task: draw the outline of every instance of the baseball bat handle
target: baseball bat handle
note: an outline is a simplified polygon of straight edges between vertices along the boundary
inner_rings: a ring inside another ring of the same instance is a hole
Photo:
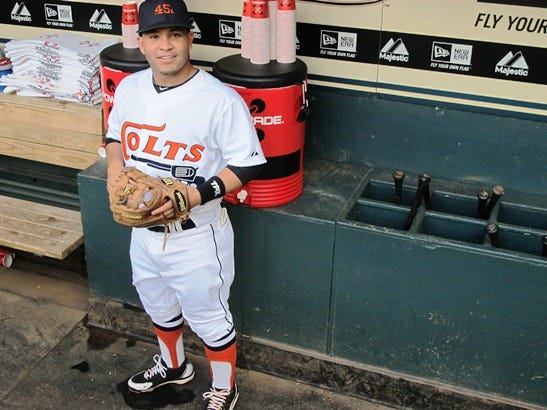
[[[482,190],[477,193],[478,203],[476,216],[478,217],[476,218],[483,218],[484,213],[490,196],[487,190]]]
[[[431,178],[428,174],[422,173],[419,177],[423,182],[422,194],[424,202],[425,208],[428,210],[432,210],[431,197],[429,186],[431,179]]]
[[[499,234],[499,229],[497,225],[495,224],[488,224],[486,228],[488,234],[490,239],[490,241],[493,247],[499,248],[500,247]]]
[[[483,215],[483,219],[489,219],[491,214],[491,212],[498,201],[505,193],[504,187],[497,185],[493,187],[491,196],[485,209]]]
[[[394,182],[395,192],[394,203],[397,204],[401,204],[402,202],[402,195],[403,181],[405,177],[405,175],[404,171],[399,170],[395,170],[392,175]]]

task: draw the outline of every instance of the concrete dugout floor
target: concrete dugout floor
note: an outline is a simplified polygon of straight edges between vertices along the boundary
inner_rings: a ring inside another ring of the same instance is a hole
[[[156,345],[125,339],[108,332],[90,331],[85,325],[88,295],[87,283],[81,277],[56,271],[52,275],[51,268],[16,258],[12,268],[0,267],[0,409],[15,409],[200,409],[203,405],[201,395],[208,387],[207,366],[203,356],[188,355],[196,368],[196,378],[186,386],[170,386],[145,394],[128,393],[125,383],[128,377],[151,364],[153,355],[157,353]],[[285,409],[387,410],[392,408],[248,370],[238,369],[237,378],[240,396],[236,409]]]

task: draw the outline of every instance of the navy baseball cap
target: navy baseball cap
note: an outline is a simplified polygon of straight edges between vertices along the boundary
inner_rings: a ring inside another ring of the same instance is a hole
[[[193,21],[190,17],[188,13],[187,7],[183,0],[145,0],[139,7],[139,25],[138,34],[148,31],[168,27],[176,27],[191,30]]]

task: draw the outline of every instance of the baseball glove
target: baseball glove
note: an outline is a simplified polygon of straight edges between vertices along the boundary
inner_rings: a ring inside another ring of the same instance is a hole
[[[160,225],[178,221],[185,222],[189,216],[189,209],[187,185],[175,179],[169,178],[152,177],[133,167],[126,167],[120,173],[115,182],[114,188],[109,195],[110,208],[113,214],[113,219],[120,224],[133,227],[147,227]],[[173,203],[174,214],[163,214],[151,215],[151,212],[169,201]]]

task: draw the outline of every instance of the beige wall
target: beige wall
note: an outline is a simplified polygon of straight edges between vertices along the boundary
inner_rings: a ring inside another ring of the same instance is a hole
[[[361,29],[453,38],[459,41],[480,41],[513,45],[516,51],[519,46],[540,47],[546,48],[547,43],[547,28],[534,32],[527,32],[524,23],[540,28],[547,23],[547,8],[516,6],[480,2],[473,0],[392,0],[366,5],[355,5],[352,1],[340,0],[338,6],[297,0],[298,23],[334,26],[351,29]],[[508,109],[500,100],[510,100],[512,105],[509,109],[532,114],[547,115],[547,85],[482,77],[388,65],[305,56],[301,56],[308,66],[310,74],[321,77],[309,82],[362,91],[378,92],[414,98],[438,100],[494,108]],[[243,0],[186,0],[190,10],[197,13],[233,16],[240,16]],[[213,62],[225,56],[236,53],[238,49],[196,44],[192,52],[195,59]],[[0,24],[0,38],[21,38],[37,36],[53,30],[5,24]],[[121,5],[121,0],[94,0],[92,4]],[[82,33],[92,37],[110,37],[104,34]],[[527,103],[519,106],[519,100]]]

